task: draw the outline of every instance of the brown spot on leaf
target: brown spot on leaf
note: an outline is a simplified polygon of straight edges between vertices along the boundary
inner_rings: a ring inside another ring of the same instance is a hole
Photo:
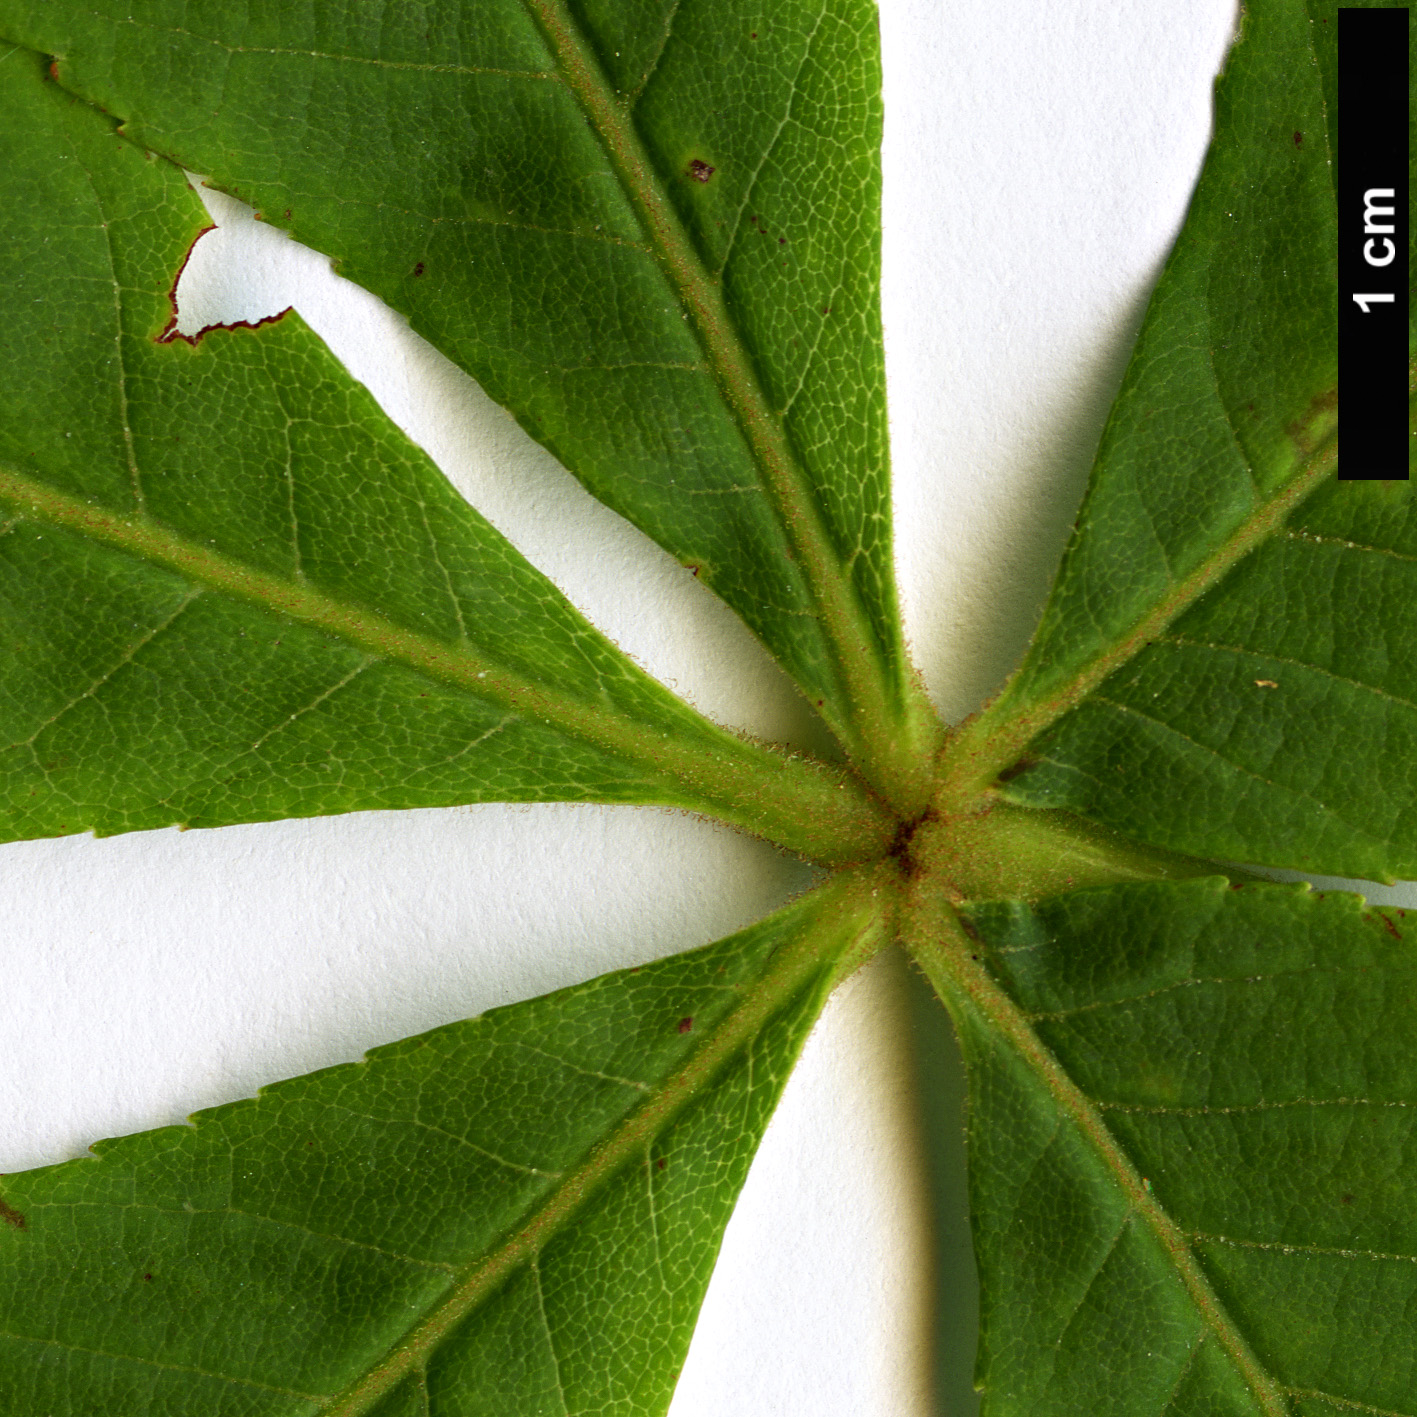
[[[1390,917],[1384,914],[1380,914],[1379,918],[1384,926],[1391,935],[1398,940],[1402,940],[1403,936],[1395,924]]]
[[[656,1161],[656,1168],[661,1171],[666,1168],[666,1163],[665,1159],[661,1158]]]
[[[693,1026],[693,1021],[692,1017],[685,1017],[680,1020],[677,1027],[680,1034],[684,1034],[692,1030]]]
[[[23,1214],[9,1205],[2,1199],[0,1199],[0,1221],[18,1230],[25,1230],[28,1222]]]
[[[701,183],[707,183],[715,172],[716,168],[701,159],[695,158],[690,161],[687,174],[693,179]]]
[[[1285,432],[1301,455],[1307,455],[1312,452],[1331,424],[1325,416],[1337,408],[1337,388],[1334,387],[1314,397],[1301,415],[1286,426]]]
[[[1354,1197],[1352,1193],[1344,1193],[1341,1197],[1342,1204],[1351,1205],[1354,1201]]]
[[[1303,132],[1295,130],[1293,134],[1293,141],[1296,148],[1300,148],[1302,146],[1303,138]]]
[[[783,245],[787,244],[786,237],[778,237],[779,244]]]
[[[996,781],[1003,782],[1010,781],[1026,772],[1036,764],[1038,760],[1025,756],[999,773]]]
[[[413,269],[413,275],[416,277],[420,277],[424,274],[425,266],[422,261],[416,263]]]
[[[152,1282],[154,1276],[150,1273],[144,1273],[143,1278],[144,1282]]]

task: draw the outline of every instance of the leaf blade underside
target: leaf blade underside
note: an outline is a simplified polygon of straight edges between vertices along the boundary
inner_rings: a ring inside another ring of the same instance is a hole
[[[874,9],[860,0],[781,6],[766,20],[742,6],[692,0],[648,10],[516,0],[465,15],[449,2],[394,19],[326,3],[299,13],[241,15],[221,5],[201,13],[159,1],[110,15],[0,6],[0,28],[57,56],[60,81],[120,117],[134,140],[204,173],[340,263],[341,271],[409,316],[414,328],[473,375],[602,500],[635,522],[725,598],[793,675],[880,789],[919,797],[918,753],[936,731],[904,656],[893,580],[879,309],[879,62]]]
[[[4,1178],[7,1225],[0,1227],[0,1393],[8,1410],[244,1417],[362,1417],[366,1414],[577,1411],[634,1399],[646,1412],[666,1409],[729,1212],[791,1064],[833,984],[881,944],[882,917],[867,878],[849,876],[717,944],[444,1027],[197,1116],[192,1124],[99,1144],[93,1157]]]
[[[1003,769],[999,795],[1018,806],[1067,809],[1154,846],[1204,857],[1382,880],[1417,875],[1417,820],[1411,812],[1417,693],[1401,547],[1408,544],[1409,484],[1337,482],[1334,176],[1335,6],[1250,6],[1216,89],[1216,133],[1182,232],[1152,299],[1135,354],[1102,440],[1088,495],[1033,647],[1006,690],[947,750],[948,773],[977,787]]]
[[[945,872],[921,885],[911,948],[955,1020],[969,1071],[971,1205],[984,1311],[978,1374],[987,1417],[1057,1414],[1408,1414],[1417,1410],[1410,1322],[1417,1296],[1409,1117],[1416,1102],[1413,968],[1401,912],[1365,911],[1357,898],[1203,880],[1085,890],[1039,902],[971,900]],[[1337,482],[1333,141],[1336,6],[1250,3],[1216,90],[1216,134],[1182,232],[1154,295],[1039,632],[1014,679],[942,752],[941,814],[972,814],[985,838],[994,811],[1068,824],[1072,812],[1118,834],[1118,862],[1139,844],[1198,857],[1381,879],[1417,875],[1412,732],[1417,729],[1417,663],[1412,659],[1410,484]]]
[[[118,139],[109,121],[42,79],[40,57],[14,55],[3,92],[5,235],[25,257],[4,293],[0,366],[8,397],[0,431],[5,688],[0,697],[0,833],[9,838],[186,824],[213,825],[343,810],[495,800],[654,801],[724,814],[751,828],[791,826],[761,787],[774,777],[828,835],[875,815],[860,796],[821,770],[768,753],[712,727],[628,661],[462,499],[293,313],[259,329],[213,330],[194,344],[160,338],[171,317],[169,288],[204,218],[181,173]]]
[[[1410,1312],[1417,1301],[1411,1116],[1417,1104],[1417,983],[1403,911],[1366,909],[1359,897],[1269,884],[1237,888],[1220,878],[1085,890],[1039,903],[985,902],[964,907],[971,935],[925,947],[921,955],[957,1020],[970,1074],[971,1195],[985,1304],[980,1366],[988,1414],[1284,1413],[1292,1409],[1417,1412],[1417,1370],[1410,1343]],[[987,999],[993,991],[1030,1048],[1010,1047]],[[971,951],[981,983],[975,991],[960,983]]]
[[[1023,806],[1068,808],[1149,843],[1207,857],[1384,881],[1417,877],[1417,623],[1413,617],[1417,540],[1410,483],[1331,482],[1290,516],[1281,530],[1087,700],[1029,747],[1036,763],[1002,788],[1002,796]]]

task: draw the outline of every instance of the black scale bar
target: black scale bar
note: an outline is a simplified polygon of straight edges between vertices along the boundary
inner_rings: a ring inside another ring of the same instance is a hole
[[[1373,9],[1338,9],[1338,254],[1339,276],[1338,351],[1342,390],[1340,480],[1408,480],[1408,160],[1408,8]]]

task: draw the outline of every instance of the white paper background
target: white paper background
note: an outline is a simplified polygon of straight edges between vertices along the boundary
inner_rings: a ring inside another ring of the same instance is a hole
[[[367,1047],[618,967],[703,943],[749,923],[810,883],[807,869],[760,844],[686,815],[634,809],[485,807],[4,846],[0,851],[0,915],[6,958],[0,1008],[0,1170],[73,1157],[95,1138],[177,1121],[194,1109],[248,1095],[264,1082],[356,1057]],[[1180,220],[1209,134],[1210,86],[1234,20],[1234,0],[1095,4],[1093,0],[885,0],[882,13],[887,99],[884,287],[901,581],[912,645],[937,703],[953,718],[972,710],[1016,662],[1041,604],[1147,296]],[[951,1417],[976,1410],[967,1373],[974,1277],[961,1217],[958,1077],[914,1045],[939,1046],[942,1027],[899,957],[887,954],[843,988],[815,1033],[748,1179],[674,1404],[674,1417]],[[715,718],[770,738],[818,741],[786,681],[719,602],[637,532],[600,507],[471,383],[374,300],[331,276],[327,262],[207,193],[219,230],[200,241],[180,288],[184,329],[296,307],[477,506],[643,665]]]

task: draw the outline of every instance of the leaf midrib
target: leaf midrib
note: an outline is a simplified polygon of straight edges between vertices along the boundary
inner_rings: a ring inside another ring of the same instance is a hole
[[[1106,1124],[1100,1112],[1035,1032],[1029,1019],[980,962],[977,945],[968,938],[955,911],[926,883],[918,891],[907,913],[906,945],[951,1013],[964,999],[985,1017],[997,1037],[1008,1044],[1104,1163],[1128,1203],[1129,1213],[1145,1223],[1162,1246],[1204,1324],[1225,1351],[1267,1417],[1291,1417],[1283,1386],[1265,1367],[1215,1291],[1191,1249],[1186,1234],[1164,1210]]]
[[[796,993],[809,986],[814,972],[820,972],[819,1007],[837,983],[890,941],[888,904],[895,896],[888,886],[889,868],[875,867],[843,873],[817,891],[815,919],[805,925],[799,938],[778,953],[769,972],[748,988],[746,1000],[711,1031],[689,1063],[658,1088],[605,1139],[578,1168],[568,1174],[536,1212],[496,1250],[462,1269],[456,1287],[410,1330],[393,1351],[328,1400],[321,1417],[363,1417],[409,1374],[423,1369],[429,1356],[451,1332],[521,1266],[533,1262],[547,1243],[570,1224],[585,1204],[655,1137],[661,1133]]]
[[[563,81],[581,108],[644,231],[653,257],[681,302],[722,395],[753,456],[779,524],[804,577],[844,703],[817,706],[869,783],[908,814],[921,806],[920,748],[911,739],[919,723],[935,724],[934,713],[911,702],[897,703],[887,665],[876,651],[874,629],[854,585],[843,572],[812,483],[766,393],[717,281],[699,256],[636,129],[628,106],[619,99],[592,44],[561,0],[522,0],[553,54]]]
[[[1107,649],[1093,656],[1063,685],[1035,703],[1020,705],[1011,698],[1009,686],[982,712],[950,737],[940,755],[940,800],[956,811],[971,805],[1003,771],[1016,763],[1030,741],[1088,697],[1102,682],[1162,635],[1166,628],[1241,561],[1268,540],[1282,532],[1286,518],[1336,470],[1338,455],[1336,431],[1316,448],[1279,492],[1254,510],[1216,551],[1186,576]]]
[[[456,646],[399,626],[378,613],[302,584],[250,567],[142,517],[125,516],[53,488],[9,464],[0,462],[0,496],[23,508],[28,515],[172,570],[190,581],[339,637],[377,659],[402,665],[435,680],[553,726],[558,731],[634,763],[664,784],[664,804],[703,810],[817,860],[862,860],[876,854],[890,838],[890,825],[847,775],[800,754],[790,758],[733,737],[703,720],[704,744],[584,701],[530,679],[467,646]]]

